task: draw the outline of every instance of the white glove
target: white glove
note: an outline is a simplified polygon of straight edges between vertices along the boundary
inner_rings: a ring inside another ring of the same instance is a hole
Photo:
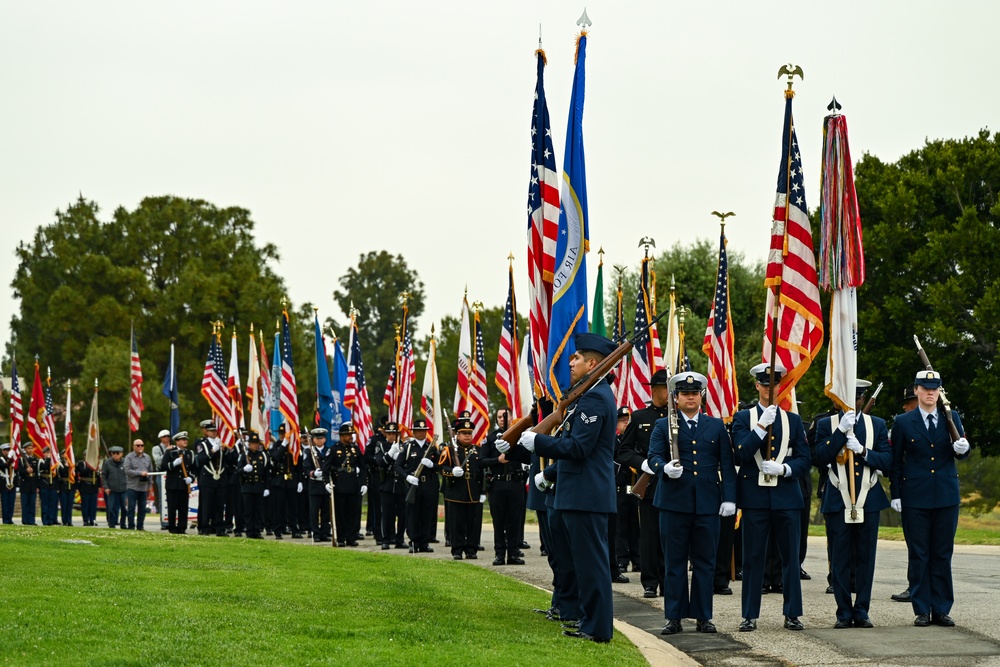
[[[172,461],[171,463],[171,467],[176,468],[180,467],[181,464],[183,460],[183,459],[179,457]]]
[[[297,485],[297,493],[302,493],[303,489],[303,485],[300,481]]]
[[[218,452],[221,448],[221,443],[222,442],[217,439],[216,439],[212,441],[212,452],[214,453]]]
[[[855,427],[857,416],[854,410],[850,410],[841,417],[838,428],[843,433],[847,433]]]
[[[649,465],[648,458],[642,462],[641,466],[641,470],[651,475],[655,474],[653,470]]]
[[[505,453],[509,451],[511,447],[502,437],[497,437],[494,443],[496,448],[499,453]]]
[[[323,476],[323,474],[322,470],[318,469],[312,471],[312,477],[316,480],[321,480]]]
[[[536,487],[539,491],[544,492],[549,488],[550,484],[545,478],[543,472],[540,472],[535,475],[534,479],[534,483]]]
[[[363,485],[361,486],[360,495],[362,495],[362,496],[366,495],[368,489],[367,485]]]
[[[412,475],[407,475],[406,477],[406,481],[410,484],[414,486],[420,485],[419,484],[419,479],[416,477]]]
[[[683,468],[678,460],[672,460],[664,467],[664,471],[667,476],[672,479],[677,479],[683,474]]]
[[[766,428],[775,422],[777,411],[777,406],[771,405],[764,409],[760,418],[758,421],[758,425],[762,428]]]
[[[454,477],[463,477],[464,475],[464,469],[460,466],[456,466],[452,469],[452,473]]]
[[[401,449],[398,443],[393,443],[388,452],[388,456],[394,460],[397,458],[401,450]]]
[[[761,462],[761,470],[765,475],[784,476],[785,471],[784,469],[784,465],[774,461],[766,460]]]
[[[534,441],[537,434],[532,431],[525,431],[520,437],[517,444],[534,453],[535,446]]]
[[[249,473],[253,471],[253,467],[252,464],[248,463],[243,467],[243,472]]]
[[[962,437],[953,442],[953,448],[955,453],[959,455],[963,455],[967,453],[970,449],[970,445],[966,438]]]
[[[848,436],[846,444],[847,448],[855,454],[860,455],[864,452],[864,448],[856,437],[852,436]]]
[[[897,512],[901,512],[902,507],[900,499],[892,499],[890,503],[891,508]]]
[[[358,467],[356,467],[354,472],[355,472],[356,476],[358,474],[360,474],[360,468]]]
[[[422,458],[420,462],[424,469],[432,469],[434,466],[433,462],[428,458],[424,457],[425,458]]]
[[[191,477],[186,477],[182,480],[184,481],[186,485],[191,485],[193,480],[192,479]]]
[[[735,503],[731,502],[723,502],[720,507],[719,514],[722,517],[729,517],[734,515],[736,511],[736,507]]]
[[[325,487],[328,492],[329,493],[333,493],[334,487],[333,483],[329,483],[325,485]]]
[[[486,501],[486,496],[485,494],[481,494],[479,498],[479,500],[480,504],[484,504]]]
[[[263,493],[263,497],[267,498],[270,494],[270,490],[269,489],[265,489]]]

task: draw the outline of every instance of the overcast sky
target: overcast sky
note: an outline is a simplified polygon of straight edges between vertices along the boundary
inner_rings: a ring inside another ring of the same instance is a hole
[[[502,306],[506,290],[507,253],[513,252],[522,314],[526,314],[525,213],[530,144],[529,136],[539,24],[548,58],[546,89],[559,170],[562,166],[575,36],[583,2],[508,0],[504,2],[205,2],[191,3],[79,2],[5,2],[0,7],[0,281],[9,286],[17,267],[14,249],[80,194],[99,203],[105,220],[118,205],[132,209],[146,196],[171,195],[248,208],[256,224],[258,241],[277,245],[290,297],[342,318],[331,298],[338,277],[370,249],[402,253],[427,286],[426,311],[418,323],[422,333],[445,314],[458,314],[465,283],[471,299]],[[660,248],[719,235],[712,209],[736,211],[727,229],[731,247],[756,260],[765,257],[779,160],[784,85],[776,71],[789,60],[805,69],[794,104],[810,207],[817,206],[822,119],[833,93],[844,104],[855,161],[867,151],[889,162],[935,138],[960,138],[1000,126],[1000,88],[995,83],[1000,3],[915,1],[818,3],[617,1],[591,2],[584,126],[592,251],[588,263],[592,291],[600,246],[609,265],[637,263],[639,238],[649,234]],[[7,288],[0,295],[0,336],[6,341],[16,304]]]

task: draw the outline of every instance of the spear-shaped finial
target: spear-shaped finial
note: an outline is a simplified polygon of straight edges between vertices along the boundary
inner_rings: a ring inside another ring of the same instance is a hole
[[[835,94],[832,98],[831,103],[827,107],[828,110],[831,111],[831,115],[840,115],[840,110],[842,106],[836,99]]]
[[[94,381],[94,385],[95,391],[98,389],[99,383],[98,378],[95,377]]]
[[[671,274],[671,285],[670,287],[672,294],[675,290],[675,278],[674,274]]]
[[[603,264],[603,256],[605,252],[602,245],[598,251],[599,259],[599,264]]]
[[[512,266],[514,259],[515,259],[513,254],[511,251],[508,256],[508,259],[511,266]]]
[[[593,24],[592,23],[588,15],[585,6],[583,13],[576,23],[577,25],[581,26],[584,31]]]
[[[288,301],[286,297],[284,296],[283,295],[280,302],[282,306],[283,310],[287,310]]]
[[[352,300],[350,303],[349,315],[354,321],[360,313],[356,308]]]

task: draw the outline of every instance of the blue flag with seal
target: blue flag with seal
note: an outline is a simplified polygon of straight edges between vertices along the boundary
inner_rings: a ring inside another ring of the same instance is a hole
[[[280,328],[275,333],[273,357],[271,371],[272,401],[269,407],[270,421],[269,427],[276,441],[279,427],[283,424],[284,418],[280,411],[280,406],[282,367],[282,363],[280,333]],[[286,434],[290,442],[294,434]]]
[[[332,379],[332,392],[334,408],[334,418],[333,423],[338,429],[341,424],[351,422],[351,409],[344,404],[348,374],[348,365],[338,339],[334,338],[334,343]],[[339,413],[339,421],[337,416]]]
[[[589,250],[589,221],[587,201],[583,133],[582,127],[585,91],[585,57],[587,32],[584,28],[578,37],[573,86],[567,129],[567,137],[563,163],[564,167],[553,284],[553,301],[551,311],[548,347],[549,368],[547,382],[551,396],[560,401],[563,391],[570,386],[569,358],[575,351],[574,334],[588,332],[586,254]]]
[[[339,429],[340,423],[340,413],[334,410],[334,401],[327,360],[325,341],[322,334],[317,314],[314,321],[315,350],[316,356],[317,382],[317,422],[319,426],[332,432],[334,428]]]
[[[168,398],[170,405],[170,415],[169,419],[171,436],[180,431],[179,402],[179,398],[174,351],[174,343],[171,343],[169,367],[168,368],[162,390],[163,395]]]

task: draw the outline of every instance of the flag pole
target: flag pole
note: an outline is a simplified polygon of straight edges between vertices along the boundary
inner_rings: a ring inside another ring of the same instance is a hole
[[[131,441],[133,432],[131,426],[130,414],[131,410],[131,360],[132,346],[134,342],[134,318],[130,322],[129,358],[129,389],[127,393],[127,403],[126,416],[128,437],[128,441]],[[127,442],[126,451],[131,451],[127,446],[131,443]]]
[[[777,357],[777,342],[779,328],[780,296],[782,283],[780,275],[778,281],[774,288],[774,297],[772,307],[771,349],[769,373],[768,406],[773,405],[775,389],[775,365]],[[789,185],[791,178],[791,160],[786,152],[786,193],[784,222],[782,227],[783,237],[781,253],[781,262],[782,268],[788,252],[788,228],[790,201]],[[779,68],[778,79],[787,75],[787,88],[784,92],[785,99],[794,98],[793,79],[796,74],[804,79],[801,67],[789,63]],[[769,425],[765,449],[765,459],[771,460],[772,450],[773,422]],[[787,144],[790,152],[792,144],[793,123],[789,121]],[[765,475],[765,482],[770,483],[773,476]]]

